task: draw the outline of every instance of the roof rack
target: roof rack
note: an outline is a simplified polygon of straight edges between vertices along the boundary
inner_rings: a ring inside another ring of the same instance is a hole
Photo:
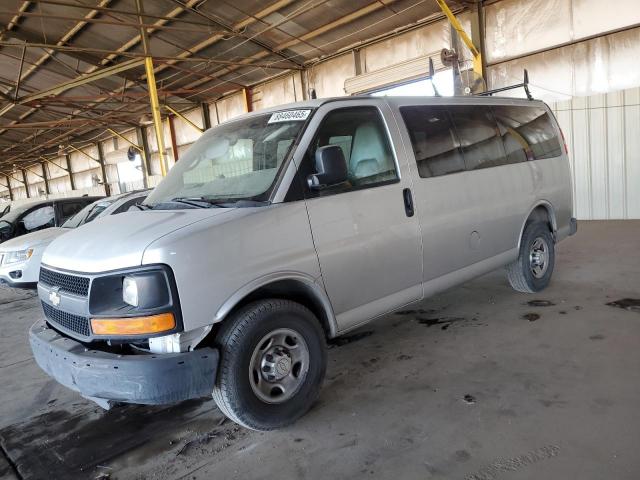
[[[528,100],[532,100],[534,99],[530,92],[529,87],[529,80],[528,73],[527,69],[524,69],[524,74],[523,83],[513,85],[499,88],[490,90],[476,94],[476,96],[492,96],[493,94],[522,87],[525,91]]]

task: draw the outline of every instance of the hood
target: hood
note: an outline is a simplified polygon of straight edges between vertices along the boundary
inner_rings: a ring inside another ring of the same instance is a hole
[[[28,248],[50,243],[53,240],[66,233],[72,231],[69,229],[57,227],[53,227],[37,231],[14,238],[0,244],[0,251],[9,251],[24,250]]]
[[[93,273],[108,271],[140,265],[146,248],[154,241],[184,227],[209,218],[225,215],[235,209],[229,208],[212,208],[208,209],[160,210],[133,211],[100,218],[71,231],[62,238],[52,242],[44,253],[42,260],[43,264],[63,269],[80,272]]]

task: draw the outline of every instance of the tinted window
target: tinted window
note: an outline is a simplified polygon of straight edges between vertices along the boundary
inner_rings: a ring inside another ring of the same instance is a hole
[[[493,167],[507,164],[500,134],[495,120],[489,107],[470,106],[453,106],[449,108],[463,152],[466,170],[472,170]]]
[[[306,174],[315,173],[315,151],[320,147],[328,145],[339,145],[343,151],[347,165],[349,182],[340,187],[340,191],[354,187],[372,186],[398,180],[393,154],[383,121],[377,109],[373,107],[358,107],[335,110],[327,114],[318,130],[316,137],[310,146],[305,159],[306,167],[302,169]],[[336,193],[335,189],[330,189],[331,193]]]
[[[63,222],[67,219],[74,215],[82,209],[87,203],[73,202],[65,202],[60,204],[61,210],[60,208],[61,214],[61,222]]]
[[[543,108],[534,106],[494,106],[493,111],[498,123],[508,157],[516,161],[550,158],[562,155],[562,148],[556,132],[555,124],[547,110]]]
[[[400,110],[408,130],[415,156],[420,177],[425,178],[463,171],[465,167],[461,149],[449,115],[445,109],[436,107],[424,106],[414,106],[410,107],[402,107]]]

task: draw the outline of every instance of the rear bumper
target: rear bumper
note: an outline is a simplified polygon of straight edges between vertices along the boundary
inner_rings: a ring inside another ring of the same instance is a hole
[[[572,217],[570,220],[570,225],[569,234],[570,236],[575,234],[577,231],[578,227],[577,223],[577,219]]]
[[[186,353],[121,355],[90,349],[81,343],[64,336],[47,326],[42,320],[31,326],[29,337],[32,350],[37,363],[44,371],[60,383],[101,404],[110,401],[143,404],[167,404],[189,399],[210,396],[213,389],[218,361],[218,351],[210,348],[205,348]]]

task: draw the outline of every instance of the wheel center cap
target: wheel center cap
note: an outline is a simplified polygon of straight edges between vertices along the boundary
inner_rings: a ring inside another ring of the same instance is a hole
[[[291,373],[292,365],[292,360],[286,351],[279,347],[276,347],[266,352],[261,362],[262,366],[261,370],[264,378],[270,382],[276,382],[286,377]]]
[[[287,357],[282,357],[275,363],[275,368],[276,376],[284,376],[288,375],[291,369],[291,360]]]

